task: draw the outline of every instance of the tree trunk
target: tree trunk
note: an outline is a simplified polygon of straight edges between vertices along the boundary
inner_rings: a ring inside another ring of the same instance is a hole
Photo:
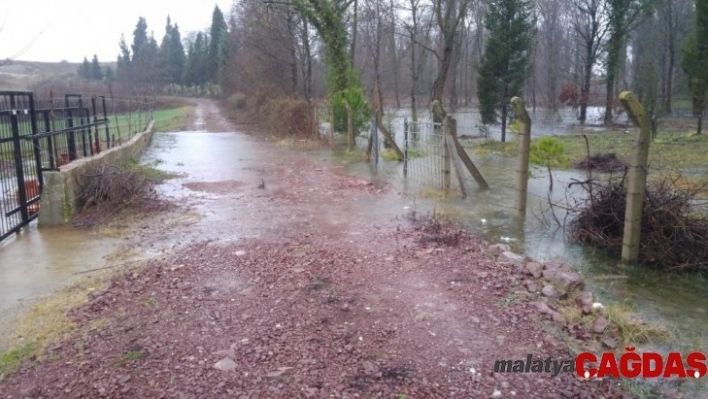
[[[666,72],[666,82],[665,105],[665,111],[667,115],[670,115],[672,111],[672,99],[673,83],[673,79],[675,64],[675,50],[672,45],[669,50],[667,71]]]
[[[348,142],[348,151],[353,151],[355,147],[354,121],[353,111],[349,103],[345,101],[345,105],[347,112],[347,120]]]
[[[607,57],[607,67],[606,90],[604,125],[611,125],[613,121],[613,110],[612,108],[615,88],[615,84],[620,55],[622,38],[617,35],[613,35],[610,40]]]
[[[398,53],[398,48],[396,43],[396,39],[394,3],[393,0],[390,0],[390,6],[391,10],[390,43],[391,48],[390,49],[392,58],[393,70],[393,79],[395,100],[397,109],[401,107],[400,98],[399,88],[400,72],[400,59]]]
[[[587,111],[589,96],[591,85],[593,61],[592,54],[592,44],[588,44],[584,68],[583,84],[581,88],[580,109],[580,113],[579,120],[581,125],[584,125],[586,123],[587,115]]]
[[[417,115],[416,92],[419,76],[416,61],[416,54],[417,18],[415,4],[412,4],[412,21],[413,25],[411,35],[411,75],[412,73],[410,93],[411,101],[411,114],[412,120],[415,124],[418,120]]]
[[[312,59],[309,40],[310,37],[308,23],[306,19],[303,19],[303,47],[305,55],[305,73],[303,85],[304,92],[306,100],[310,101],[312,97]]]
[[[507,105],[508,97],[508,86],[505,85],[503,93],[501,108],[501,142],[506,142],[506,129],[508,109]]]
[[[351,62],[351,66],[354,67],[356,48],[357,37],[358,25],[358,0],[354,0],[353,5],[353,16],[352,37],[350,51]]]
[[[703,110],[700,110],[699,112],[697,126],[697,134],[702,134],[702,130],[703,116],[704,113]]]
[[[431,103],[436,100],[442,103],[447,76],[450,68],[453,53],[452,40],[446,40],[446,44],[443,50],[443,54],[438,75],[434,82],[431,100]],[[434,123],[442,123],[442,115],[434,111],[433,114],[433,119]]]
[[[289,10],[286,17],[286,21],[289,34],[289,52],[290,60],[289,64],[291,77],[291,90],[290,94],[294,96],[297,95],[298,77],[297,64],[296,41],[295,26],[294,21],[295,13]]]

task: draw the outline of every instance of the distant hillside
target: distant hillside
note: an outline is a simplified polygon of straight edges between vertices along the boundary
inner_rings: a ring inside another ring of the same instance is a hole
[[[48,81],[69,80],[78,79],[77,72],[80,64],[67,62],[42,62],[20,61],[12,61],[11,63],[0,67],[0,90],[32,90],[37,84]],[[115,69],[115,62],[111,63],[101,63],[102,67],[109,66]]]

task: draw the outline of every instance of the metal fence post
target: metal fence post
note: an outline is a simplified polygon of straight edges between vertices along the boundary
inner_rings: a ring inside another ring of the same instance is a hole
[[[15,165],[16,177],[18,186],[17,191],[22,221],[28,220],[29,216],[27,206],[27,196],[24,178],[23,164],[20,132],[19,127],[17,104],[15,94],[10,94],[10,120],[13,142],[13,148]]]
[[[83,156],[86,157],[90,152],[92,155],[92,149],[90,145],[90,129],[89,131],[88,144],[87,141],[87,132],[85,127],[86,123],[86,119],[89,119],[88,114],[89,114],[88,109],[84,109],[83,104],[83,100],[81,95],[77,95],[78,99],[78,103],[80,122],[81,130],[80,132],[82,144]]]
[[[107,112],[106,104],[106,100],[105,96],[101,96],[102,101],[104,124],[105,128],[106,140],[106,147],[111,148],[110,132],[109,131],[109,122]]]
[[[36,136],[39,132],[37,123],[37,119],[36,110],[33,93],[29,93],[29,106],[30,120],[32,136],[32,142],[33,146],[36,169],[37,177],[40,189],[40,191],[43,186],[43,175],[42,170],[41,149],[39,139],[36,138]],[[38,195],[41,193],[35,193]]]
[[[47,147],[49,155],[49,167],[52,171],[56,169],[56,151],[54,147],[54,136],[46,136],[47,143]],[[44,119],[44,132],[51,132],[50,110],[45,110],[42,112],[42,116]]]
[[[524,125],[523,130],[520,134],[519,145],[519,152],[517,176],[517,191],[518,195],[517,204],[517,216],[521,218],[525,217],[527,205],[528,182],[529,170],[529,154],[531,130],[531,120],[524,106],[522,99],[518,97],[513,97],[510,102],[515,115]]]
[[[93,119],[94,127],[94,139],[95,151],[98,155],[101,151],[101,147],[100,144],[98,128],[98,120],[96,108],[97,106],[96,101],[96,97],[92,96],[91,100],[92,106]]]
[[[76,143],[75,130],[71,129],[67,136],[67,143],[69,155],[69,161],[73,161],[73,160],[77,159]],[[69,109],[66,110],[67,120],[67,128],[73,128],[74,124],[72,111]]]
[[[404,156],[403,173],[404,177],[407,177],[408,171],[408,158],[409,138],[408,140],[409,134],[409,125],[407,117],[404,117]]]
[[[635,143],[629,167],[627,192],[624,227],[623,243],[621,255],[622,262],[628,264],[635,264],[638,259],[641,231],[642,217],[647,175],[648,154],[651,138],[651,123],[642,106],[631,91],[625,91],[620,94],[620,100],[633,124],[638,128],[635,134]]]

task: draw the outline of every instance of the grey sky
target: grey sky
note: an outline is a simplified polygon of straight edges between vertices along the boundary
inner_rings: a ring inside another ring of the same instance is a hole
[[[168,13],[174,23],[178,24],[183,37],[189,32],[208,28],[211,22],[211,15],[214,7],[217,3],[228,19],[233,0],[36,0],[0,0],[0,24],[3,28],[0,34],[0,59],[13,58],[27,48],[27,50],[15,58],[21,60],[51,62],[66,60],[70,62],[81,62],[84,56],[90,59],[96,53],[100,61],[115,61],[119,51],[118,44],[122,33],[128,43],[132,42],[132,33],[140,15],[146,18],[149,31],[153,31],[158,42],[162,39]]]

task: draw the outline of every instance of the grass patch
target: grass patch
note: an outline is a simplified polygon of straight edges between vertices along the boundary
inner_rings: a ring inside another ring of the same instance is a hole
[[[37,349],[38,344],[35,342],[27,342],[8,351],[0,355],[0,382],[8,375],[16,371],[20,366],[24,360],[29,358],[35,354]]]
[[[637,310],[627,304],[621,303],[610,304],[601,309],[595,309],[588,314],[584,314],[581,308],[575,304],[576,297],[572,297],[558,304],[558,311],[564,318],[568,324],[581,326],[586,331],[592,331],[593,324],[597,318],[604,315],[609,323],[603,334],[599,336],[600,340],[609,336],[617,338],[619,344],[627,346],[635,346],[648,343],[673,340],[674,336],[669,329],[661,325],[650,323],[640,318]]]
[[[424,188],[420,190],[419,194],[421,198],[427,198],[441,200],[446,198],[446,196],[444,190],[440,189],[428,188]]]
[[[708,148],[708,135],[691,135],[684,133],[674,133],[660,132],[650,145],[649,156],[649,164],[656,168],[708,168],[708,156],[706,156],[706,148]],[[605,133],[592,133],[588,134],[591,155],[595,154],[614,153],[621,159],[627,161],[630,157],[634,144],[634,135],[617,132],[609,132]],[[584,159],[587,155],[585,140],[578,136],[555,136],[564,145],[566,154],[574,161]]]
[[[656,341],[663,341],[672,339],[673,335],[668,329],[660,325],[652,324],[640,319],[636,311],[628,305],[624,304],[611,304],[605,308],[608,321],[617,328],[621,338],[627,344],[636,345]]]
[[[497,154],[510,157],[518,155],[518,144],[514,141],[501,142],[494,140],[488,140],[484,142],[475,146],[474,149],[475,153],[480,156],[488,156],[492,154]]]
[[[696,134],[660,132],[650,146],[649,155],[649,164],[656,168],[708,168],[708,157],[705,152],[708,147],[708,134],[694,135]],[[613,153],[626,162],[630,157],[634,144],[634,135],[632,131],[625,133],[614,131],[615,132],[587,133],[590,144],[590,155],[598,154]],[[571,162],[563,162],[559,167],[570,169],[572,162],[584,159],[587,155],[586,143],[583,137],[576,135],[572,136],[552,136],[562,144],[568,157]],[[513,141],[503,143],[495,140],[489,140],[476,146],[475,151],[476,155],[484,156],[495,154],[511,157],[518,154],[517,142]],[[531,144],[536,143],[543,138],[534,138]]]
[[[105,288],[106,278],[88,277],[78,281],[77,283],[35,303],[14,325],[13,335],[18,338],[11,339],[8,343],[11,349],[0,356],[0,380],[18,369],[25,360],[35,358],[41,361],[44,350],[51,345],[68,340],[79,326],[67,316],[69,311],[86,302],[91,292]],[[99,328],[101,324],[97,324],[93,327]]]
[[[394,162],[399,161],[398,157],[396,153],[393,149],[386,149],[380,152],[380,157],[385,161]],[[423,157],[427,154],[422,150],[414,148],[409,148],[408,151],[407,156],[409,160],[411,159]]]
[[[151,165],[141,164],[139,160],[132,157],[125,165],[125,169],[129,171],[136,172],[141,175],[145,178],[152,182],[157,184],[169,179],[180,177],[181,175],[177,173],[164,171],[156,168]],[[155,162],[155,166],[156,165],[165,161],[161,161],[159,162]]]
[[[154,130],[157,132],[167,132],[184,130],[188,130],[188,123],[193,114],[194,108],[193,106],[185,106],[183,107],[156,111],[153,113],[154,123]]]

